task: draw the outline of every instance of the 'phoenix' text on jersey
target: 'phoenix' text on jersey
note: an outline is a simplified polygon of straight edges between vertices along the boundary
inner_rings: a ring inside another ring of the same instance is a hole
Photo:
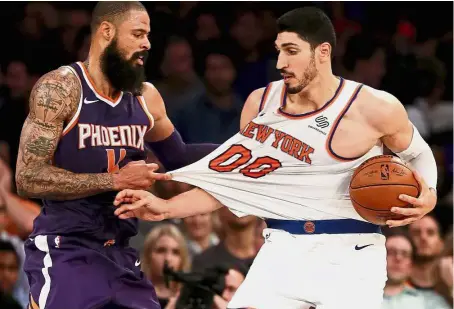
[[[78,123],[79,137],[79,149],[85,148],[88,146],[94,147],[101,146],[127,146],[139,149],[144,151],[144,137],[147,130],[147,126],[139,125],[124,125],[111,127],[107,127],[99,125]]]

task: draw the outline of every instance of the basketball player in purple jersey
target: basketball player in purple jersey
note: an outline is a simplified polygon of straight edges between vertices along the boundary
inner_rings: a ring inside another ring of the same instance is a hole
[[[128,247],[128,240],[137,233],[137,219],[120,220],[114,216],[113,202],[116,192],[126,188],[147,189],[157,180],[169,179],[167,175],[153,173],[159,166],[145,163],[146,153],[145,148],[149,146],[167,169],[174,169],[196,161],[212,151],[217,145],[185,145],[166,114],[164,103],[156,88],[145,82],[144,66],[151,46],[148,37],[150,30],[150,20],[145,8],[138,2],[101,2],[94,9],[92,23],[92,40],[88,60],[61,67],[44,75],[35,85],[30,97],[30,112],[23,127],[17,163],[17,188],[21,195],[43,199],[44,207],[34,223],[34,230],[25,245],[26,255],[25,268],[31,288],[29,308],[54,309],[128,308],[160,308],[154,288],[140,271],[140,263],[136,251]]]

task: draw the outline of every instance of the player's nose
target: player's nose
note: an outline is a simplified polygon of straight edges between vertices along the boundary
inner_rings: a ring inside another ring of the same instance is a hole
[[[276,63],[276,69],[280,70],[287,67],[288,65],[286,57],[282,54],[284,53],[279,53],[278,59]]]
[[[142,49],[149,50],[151,48],[151,44],[147,36],[143,41],[141,47]]]

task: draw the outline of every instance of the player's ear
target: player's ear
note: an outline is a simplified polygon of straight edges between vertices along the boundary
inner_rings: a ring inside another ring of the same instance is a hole
[[[115,27],[112,23],[105,21],[103,21],[100,25],[99,30],[101,34],[105,40],[110,42],[112,38],[116,37],[115,36]]]
[[[331,56],[332,50],[331,46],[329,43],[325,42],[325,43],[320,44],[317,48],[320,62],[323,63],[331,60]]]

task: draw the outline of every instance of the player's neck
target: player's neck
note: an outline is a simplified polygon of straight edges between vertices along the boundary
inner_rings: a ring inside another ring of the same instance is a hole
[[[331,73],[325,74],[320,74],[307,86],[300,92],[296,94],[287,94],[287,105],[310,106],[315,110],[321,108],[328,101],[333,98],[338,88],[340,83],[340,79]]]
[[[226,231],[226,235],[224,239],[224,245],[228,251],[238,258],[243,259],[249,258],[255,255],[256,252],[255,247],[255,234],[254,225],[251,225],[251,227],[248,227],[242,230],[235,230],[229,229]]]
[[[435,269],[437,261],[434,259],[433,261],[429,261],[416,263],[413,264],[411,279],[412,282],[416,285],[424,288],[431,287],[435,284]]]
[[[90,78],[98,92],[107,97],[112,98],[116,97],[119,91],[114,89],[101,69],[101,65],[98,57],[92,56],[94,55],[89,55],[88,59],[84,63],[85,68],[88,72]]]

